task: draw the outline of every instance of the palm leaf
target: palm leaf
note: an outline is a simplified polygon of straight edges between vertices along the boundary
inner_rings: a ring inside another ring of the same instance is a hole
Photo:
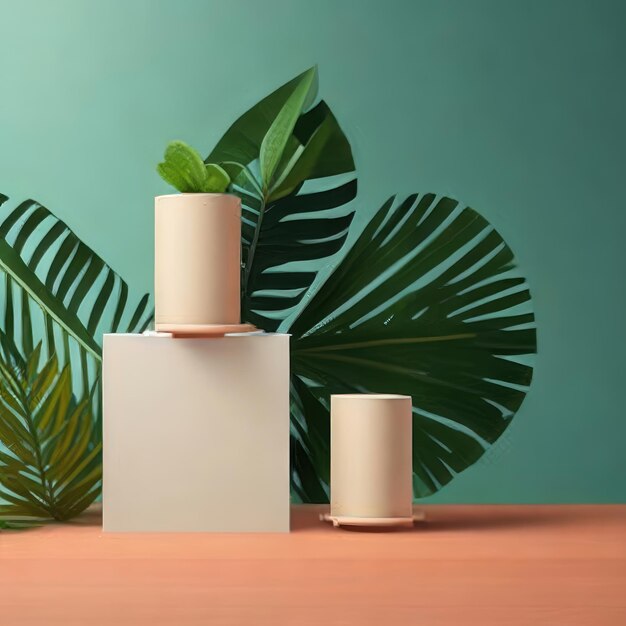
[[[299,454],[307,457],[308,465],[301,460],[293,468],[301,499],[320,499],[320,486],[327,491],[329,455],[328,443],[328,409],[330,393],[391,392],[412,395],[414,415],[414,489],[417,497],[431,494],[477,460],[503,432],[522,403],[532,376],[532,367],[523,359],[537,350],[534,322],[526,281],[515,271],[513,254],[497,232],[479,214],[449,198],[429,194],[410,197],[398,205],[392,198],[380,209],[330,276],[311,298],[289,329],[292,334],[292,388],[298,396],[293,404],[309,408],[292,415],[292,436],[298,440]]]
[[[0,343],[3,347],[0,356],[0,518],[5,524],[18,525],[34,521],[67,520],[82,512],[98,496],[101,477],[101,445],[91,410],[92,400],[90,394],[76,399],[72,392],[72,378],[69,364],[60,370],[57,357],[53,356],[40,367],[40,343],[26,359],[11,348],[13,342],[0,332]]]
[[[325,261],[343,246],[354,214],[350,204],[356,196],[356,182],[351,148],[336,119],[325,102],[321,101],[294,120],[295,114],[315,98],[317,73],[312,68],[290,81],[259,102],[236,121],[204,162],[220,162],[230,175],[243,200],[242,233],[242,318],[272,332],[299,305]],[[267,152],[270,144],[272,148],[270,159]]]
[[[98,362],[101,358],[101,335],[105,332],[142,332],[153,318],[148,293],[131,305],[128,285],[97,254],[81,241],[73,231],[46,208],[32,199],[13,206],[8,202],[8,197],[0,194],[0,268],[5,276],[2,294],[6,303],[1,326],[9,338],[17,338],[22,354],[28,354],[32,348],[34,338],[39,335],[45,337],[46,355],[59,354],[60,359],[68,359],[69,338],[77,344],[83,355],[88,354]]]
[[[242,318],[270,331],[275,331],[283,320],[299,305],[315,278],[324,260],[338,252],[344,244],[355,212],[345,207],[356,197],[356,180],[351,180],[326,191],[290,195],[267,205],[257,204],[259,221],[252,225],[244,221],[242,236],[244,267],[242,302]],[[256,205],[248,203],[247,208]]]

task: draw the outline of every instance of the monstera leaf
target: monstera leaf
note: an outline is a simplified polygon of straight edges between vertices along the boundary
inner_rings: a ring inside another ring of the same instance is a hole
[[[317,70],[312,68],[284,85],[262,100],[237,120],[218,143],[205,162],[219,162],[230,175],[243,200],[242,233],[242,319],[270,331],[276,330],[280,324],[299,304],[325,261],[343,246],[354,214],[350,204],[357,194],[353,158],[349,143],[327,104],[321,101],[308,108],[314,102],[317,91]]]
[[[11,339],[0,332],[0,503],[0,520],[6,524],[18,525],[27,521],[68,520],[84,510],[98,496],[101,477],[101,444],[91,411],[92,400],[89,395],[76,400],[73,394],[71,370],[68,364],[61,371],[55,355],[40,366],[41,344],[37,344],[26,361],[15,349]]]
[[[515,270],[513,254],[497,232],[479,214],[449,198],[426,194],[395,203],[393,197],[380,209],[327,280],[310,299],[288,331],[292,333],[293,457],[294,488],[303,501],[327,498],[329,454],[328,404],[331,393],[389,392],[412,395],[414,415],[414,490],[417,497],[433,493],[480,457],[486,448],[500,436],[521,404],[532,377],[532,369],[522,358],[536,351],[534,318],[525,281]]]

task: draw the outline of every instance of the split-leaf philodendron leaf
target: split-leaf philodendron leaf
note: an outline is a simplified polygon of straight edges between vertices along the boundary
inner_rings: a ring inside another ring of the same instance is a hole
[[[317,71],[313,67],[271,93],[235,121],[205,160],[185,144],[170,147],[158,172],[181,192],[199,192],[220,184],[242,197],[242,319],[266,329],[292,333],[291,429],[292,489],[295,500],[325,502],[329,494],[329,397],[331,393],[390,392],[412,395],[414,422],[414,490],[417,497],[433,493],[470,465],[503,433],[522,403],[533,373],[529,360],[537,348],[530,294],[509,247],[482,215],[452,199],[431,194],[417,194],[400,201],[390,197],[347,247],[346,242],[355,212],[356,178],[351,146],[327,103],[317,98]],[[14,360],[29,364],[33,376],[55,358],[79,372],[72,396],[76,406],[94,390],[89,406],[99,422],[100,339],[102,331],[142,331],[152,318],[147,295],[130,307],[128,286],[63,223],[34,201],[25,201],[9,211],[0,223],[0,268],[6,277],[0,288],[5,312],[0,321],[4,345]],[[21,421],[0,433],[0,489],[20,505],[19,521],[5,514],[4,522],[20,523],[48,515],[37,473],[27,470],[28,488],[16,484],[10,476],[17,464],[31,462],[32,443],[20,426],[37,418],[24,413]],[[98,490],[80,486],[64,499],[63,517],[78,512]],[[12,383],[15,390],[29,389],[35,381],[22,373]],[[90,465],[95,442],[82,451],[78,464]],[[66,410],[51,410],[60,428],[70,420]],[[25,451],[23,457],[7,451],[7,442]]]

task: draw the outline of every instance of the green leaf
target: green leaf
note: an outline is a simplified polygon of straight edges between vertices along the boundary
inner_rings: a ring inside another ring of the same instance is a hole
[[[36,275],[8,243],[4,239],[0,239],[0,269],[8,275],[21,289],[25,291],[35,304],[44,311],[65,331],[76,339],[82,347],[97,358],[100,350],[98,345],[90,334],[86,330],[76,315],[72,314],[41,282]]]
[[[287,141],[275,174],[277,183],[268,198],[262,188],[263,184],[255,175],[264,137],[285,108],[291,96],[311,80],[308,97],[302,108],[306,108],[316,95],[317,75],[315,68],[311,68],[257,103],[231,126],[205,161],[217,161],[228,172],[236,192],[242,198],[242,258],[244,266],[242,281],[242,319],[270,331],[277,329],[283,320],[293,312],[305,296],[317,273],[343,245],[354,213],[351,203],[356,196],[357,185],[353,178],[354,162],[349,142],[326,103],[321,102],[299,116]],[[306,193],[301,193],[302,185],[311,178],[322,179],[332,176],[336,179],[320,181],[324,189],[309,184]]]
[[[536,338],[529,291],[515,267],[513,253],[492,226],[472,208],[461,208],[454,199],[427,194],[411,196],[401,203],[386,202],[291,325],[293,386],[301,400],[309,394],[309,408],[302,412],[298,432],[300,450],[326,485],[329,455],[322,444],[327,437],[329,396],[333,393],[398,393],[412,396],[414,415],[414,489],[417,497],[433,493],[474,462],[502,434],[521,405],[532,377],[532,367],[522,360],[536,351]],[[319,499],[319,487],[310,481],[311,468],[303,478],[298,475],[306,465],[301,459],[294,481],[302,487],[301,499]]]
[[[101,463],[99,428],[101,403],[91,395],[84,401],[76,401],[72,387],[74,377],[79,388],[99,388],[101,350],[100,336],[110,330],[143,331],[153,318],[148,293],[137,302],[131,302],[127,284],[67,227],[44,207],[30,199],[11,208],[6,196],[0,194],[0,269],[5,275],[3,283],[3,310],[0,318],[0,363],[0,485],[0,517],[5,525],[20,527],[50,519],[67,519],[77,514],[99,494]],[[74,360],[82,374],[71,377],[70,366]],[[61,371],[58,363],[66,364]]]
[[[216,145],[205,161],[206,163],[213,162],[219,163],[232,161],[247,166],[253,161],[259,158],[261,144],[270,127],[297,85],[303,81],[305,76],[311,72],[315,73],[315,68],[311,68],[289,81],[255,104],[232,124]],[[314,98],[317,93],[315,81],[310,89],[310,97]]]
[[[302,116],[296,125],[294,132],[295,141],[291,153],[283,166],[278,168],[279,175],[270,192],[270,200],[275,200],[290,194],[305,180],[322,178],[345,173],[354,170],[354,163],[350,146],[337,121],[326,103],[322,101],[313,109]]]
[[[15,319],[19,316],[29,337],[22,347],[22,352],[28,352],[31,345],[43,338],[33,333],[45,334],[48,357],[56,352],[55,327],[57,332],[66,334],[97,361],[101,358],[100,336],[104,333],[118,330],[120,326],[127,332],[142,332],[153,318],[148,295],[144,296],[134,310],[134,320],[128,301],[128,285],[96,253],[83,243],[69,227],[46,208],[31,200],[10,208],[7,196],[0,195],[0,270],[6,275],[3,326],[5,340],[13,341]],[[19,298],[14,297],[14,291],[18,292]]]
[[[187,176],[171,163],[164,162],[157,164],[157,171],[163,180],[179,191],[184,193],[187,192],[193,192],[194,188],[191,182],[189,181]]]
[[[35,366],[39,359],[38,351],[27,356],[28,367],[19,366],[23,361],[21,354],[8,351],[0,357],[0,382],[3,392],[0,396],[0,500],[5,501],[0,506],[0,519],[6,526],[49,520],[67,520],[85,509],[98,495],[101,476],[101,446],[91,410],[91,397],[81,398],[68,404],[59,400],[72,397],[72,378],[67,367],[60,373],[57,357],[53,357],[40,368]],[[53,429],[47,427],[50,422],[57,426]]]
[[[171,141],[167,146],[164,155],[164,161],[157,166],[157,170],[164,180],[182,192],[189,193],[203,192],[207,182],[207,171],[200,155],[194,148],[181,141]]]
[[[282,157],[283,152],[306,103],[310,99],[310,94],[317,72],[316,68],[312,68],[301,76],[271,124],[260,146],[260,170],[264,189],[269,189],[276,169]]]
[[[245,211],[250,206],[247,202],[244,209],[244,225],[242,231],[243,256],[245,265],[242,304],[242,318],[270,331],[276,330],[284,319],[300,304],[316,276],[318,269],[324,266],[328,258],[338,252],[345,242],[354,214],[350,204],[356,195],[357,184],[354,179],[324,191],[287,196],[265,206],[259,205],[263,218]],[[289,262],[288,270],[282,267]]]
[[[230,184],[230,178],[226,170],[217,164],[208,164],[205,166],[206,172],[206,178],[204,186],[205,193],[224,193]]]
[[[157,171],[164,180],[183,193],[222,193],[226,191],[230,183],[230,178],[226,170],[219,165],[211,163],[205,164],[197,151],[187,144],[181,141],[172,141],[167,146],[164,156],[164,162],[157,165]]]
[[[239,163],[231,161],[225,161],[220,164],[229,177],[233,185],[239,188],[248,194],[252,194],[253,198],[261,198],[263,194],[261,187],[250,171],[248,167]],[[241,196],[244,194],[238,194]]]

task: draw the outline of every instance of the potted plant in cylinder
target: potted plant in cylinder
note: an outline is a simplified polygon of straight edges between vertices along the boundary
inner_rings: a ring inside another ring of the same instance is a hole
[[[238,196],[227,192],[231,185],[231,178],[225,168],[217,164],[205,164],[195,149],[181,141],[171,141],[166,148],[163,161],[157,167],[158,174],[181,193],[155,197],[155,330],[182,336],[220,336],[232,332],[248,332],[256,330],[255,326],[241,323],[240,312],[241,234],[241,201]]]

